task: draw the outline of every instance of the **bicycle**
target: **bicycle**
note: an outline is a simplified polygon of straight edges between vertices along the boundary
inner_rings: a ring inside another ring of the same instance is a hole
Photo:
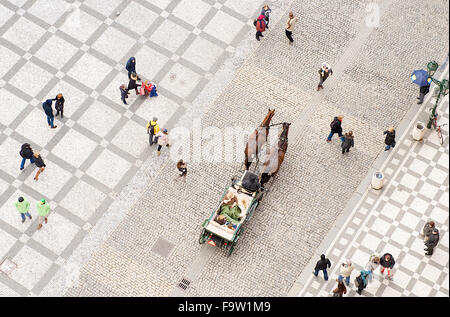
[[[442,130],[441,127],[448,125],[446,124],[438,125],[437,122],[438,115],[437,111],[433,117],[432,124],[432,125],[437,132],[439,140],[440,140],[440,144],[443,145],[444,139],[442,134]]]

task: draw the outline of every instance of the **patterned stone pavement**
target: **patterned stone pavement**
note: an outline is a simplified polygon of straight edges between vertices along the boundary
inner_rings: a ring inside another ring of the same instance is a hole
[[[83,266],[79,277],[65,295],[70,296],[281,296],[288,294],[298,276],[307,266],[323,239],[332,228],[345,206],[377,158],[388,158],[383,149],[383,131],[390,126],[398,126],[414,103],[418,89],[409,82],[410,69],[422,68],[431,56],[440,62],[447,55],[448,41],[443,38],[430,39],[438,30],[447,28],[447,14],[441,24],[431,25],[417,16],[448,13],[448,7],[434,3],[424,7],[421,1],[384,1],[379,3],[381,16],[380,25],[375,29],[364,24],[368,2],[336,1],[318,4],[293,1],[291,7],[299,16],[302,22],[296,34],[297,41],[292,47],[288,46],[282,30],[286,20],[273,23],[263,41],[236,72],[231,82],[212,104],[204,110],[201,119],[204,127],[214,126],[224,130],[234,126],[257,126],[269,107],[276,107],[275,122],[292,121],[288,153],[278,176],[242,235],[233,255],[228,258],[219,250],[197,244],[201,224],[215,206],[225,186],[240,167],[240,163],[225,163],[190,162],[187,184],[171,182],[175,172],[171,162],[163,167],[112,233]],[[356,136],[356,144],[350,155],[342,157],[337,140],[330,144],[325,143],[330,120],[337,114],[344,114],[344,129],[352,129]],[[335,72],[320,93],[315,92],[318,66],[325,60],[331,64]],[[196,116],[187,115],[178,123],[189,127]],[[191,281],[185,291],[178,287],[183,278]],[[242,152],[237,150],[234,157],[242,159]],[[420,54],[410,47],[422,47]],[[322,12],[327,12],[329,19],[324,19]],[[429,29],[418,27],[423,22]],[[402,19],[397,19],[398,12],[402,12]]]
[[[365,266],[372,254],[382,255],[387,252],[392,254],[396,262],[393,272],[393,280],[389,281],[377,271],[362,296],[391,296],[449,297],[449,237],[448,233],[449,217],[449,141],[448,134],[449,112],[449,99],[447,95],[441,102],[438,111],[440,118],[438,124],[447,124],[444,128],[444,145],[440,144],[437,134],[434,130],[427,130],[423,142],[413,140],[411,134],[415,122],[420,121],[426,124],[429,114],[429,110],[436,102],[429,93],[430,102],[424,105],[388,159],[380,170],[385,174],[385,186],[380,190],[368,189],[362,199],[358,202],[350,215],[345,217],[345,223],[337,225],[339,233],[330,235],[331,242],[324,245],[318,250],[317,258],[313,258],[307,269],[298,283],[304,286],[297,294],[291,296],[331,296],[331,291],[337,286],[335,281],[339,273],[339,265],[345,259],[351,259],[356,268],[352,275],[348,296],[358,296],[353,280]],[[425,255],[423,240],[418,234],[428,220],[433,220],[440,231],[440,241],[431,257]],[[311,271],[321,253],[327,254],[332,264],[329,274],[329,282],[324,282],[321,272],[318,278],[312,277]],[[448,79],[448,68],[444,76]]]
[[[95,0],[75,1],[47,0],[43,1],[1,0],[0,5],[0,88],[0,144],[1,148],[0,189],[0,236],[2,241],[0,249],[0,263],[12,264],[12,272],[0,273],[0,295],[39,295],[61,267],[67,267],[68,260],[103,217],[114,218],[108,210],[122,210],[154,175],[162,160],[158,160],[148,146],[145,125],[148,119],[154,116],[158,117],[160,126],[170,128],[185,114],[197,110],[198,103],[209,103],[211,96],[227,82],[227,73],[233,70],[253,43],[248,41],[243,42],[251,28],[248,22],[257,13],[261,0],[249,1],[244,5],[234,0],[148,0]],[[124,66],[129,56],[136,56],[138,74],[158,84],[159,97],[147,100],[131,95],[126,106],[121,103],[118,87],[128,80]],[[32,215],[36,215],[35,202],[43,198],[49,201],[53,211],[45,228],[37,232],[36,217],[22,224],[13,203],[22,195],[32,203]],[[26,165],[25,171],[20,171],[19,147],[25,141],[41,152],[47,167],[37,183],[33,179],[36,167]],[[41,104],[45,99],[54,97],[61,91],[66,99],[64,119],[56,118],[57,130],[48,129]],[[222,79],[210,84],[220,72]]]

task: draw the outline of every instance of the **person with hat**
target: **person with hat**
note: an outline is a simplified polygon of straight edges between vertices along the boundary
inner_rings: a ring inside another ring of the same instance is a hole
[[[53,101],[56,101],[55,105],[55,109],[57,110],[56,116],[58,116],[60,112],[61,114],[61,118],[63,118],[63,112],[64,104],[65,100],[62,94],[63,93],[59,93]]]
[[[40,173],[42,173],[45,169],[46,166],[41,156],[39,151],[35,151],[33,155],[35,159],[35,163],[38,168],[38,170],[34,178],[34,180],[38,180]]]
[[[58,127],[54,125],[54,118],[52,106],[52,99],[47,99],[42,105],[43,108],[47,117],[47,120],[48,124],[52,129]]]
[[[135,57],[130,57],[126,64],[126,69],[128,72],[128,78],[131,79],[131,75],[133,72],[136,73],[136,61]]]
[[[324,88],[323,85],[324,81],[331,75],[333,75],[333,72],[330,66],[325,62],[324,62],[319,70],[320,80],[316,90],[319,91],[319,90]]]
[[[42,228],[44,220],[47,225],[48,221],[48,215],[50,211],[50,206],[46,200],[44,199],[43,199],[36,204],[38,205],[36,205],[39,217],[39,224],[37,230],[39,230]]]
[[[130,79],[128,86],[128,91],[134,89],[136,93],[136,95],[139,95],[138,87],[142,86],[136,82],[139,79],[136,73],[132,71]]]
[[[158,139],[157,144],[158,142],[157,155],[160,156],[160,151],[163,146],[170,147],[170,145],[168,142],[168,130],[166,129],[161,130],[156,136]]]
[[[155,138],[154,136],[160,132],[160,128],[157,122],[158,119],[155,117],[154,116],[152,120],[148,122],[146,127],[147,129],[147,134],[149,134],[149,143],[151,147],[154,143],[157,143],[157,137]]]
[[[386,151],[388,151],[391,147],[395,147],[396,143],[395,138],[395,129],[391,127],[386,132],[385,130],[383,134],[386,135],[385,140],[385,145],[386,143],[385,150]]]
[[[29,212],[30,208],[30,203],[22,197],[19,197],[17,202],[15,203],[16,209],[19,212],[22,219],[22,223],[24,223],[26,219],[26,217],[24,216],[28,216],[31,221],[32,217]]]
[[[22,158],[22,161],[20,166],[20,170],[23,170],[26,160],[29,159],[32,165],[35,161],[35,160],[33,156],[33,151],[30,144],[28,143],[24,143],[21,147],[21,149],[19,153]]]
[[[426,253],[424,254],[427,255],[431,256],[433,253],[434,248],[436,247],[439,241],[439,232],[437,228],[434,228],[432,231],[431,235],[428,238],[428,240],[426,240],[425,245],[427,248],[423,249],[428,252]]]

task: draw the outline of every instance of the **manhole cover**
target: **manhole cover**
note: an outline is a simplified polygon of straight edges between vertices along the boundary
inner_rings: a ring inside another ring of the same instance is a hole
[[[169,75],[170,80],[172,80],[172,81],[176,79],[176,74],[173,74],[173,73]]]
[[[9,275],[17,268],[17,264],[16,264],[9,258],[5,258],[5,259],[0,265],[0,271],[8,275]]]
[[[174,244],[171,243],[161,238],[159,238],[153,246],[151,250],[153,252],[165,258],[167,258],[170,254],[174,247]]]
[[[191,282],[187,279],[185,278],[184,277],[178,285],[178,287],[182,289],[182,290],[186,290],[190,284]]]

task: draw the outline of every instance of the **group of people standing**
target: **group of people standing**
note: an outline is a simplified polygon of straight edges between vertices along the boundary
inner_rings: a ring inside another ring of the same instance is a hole
[[[52,105],[53,105],[53,101],[55,101],[56,116],[61,115],[61,118],[63,118],[64,105],[65,101],[64,96],[60,93],[53,99],[47,99],[42,105],[44,111],[47,117],[47,121],[48,125],[52,128],[58,127],[54,125],[54,117]]]
[[[266,31],[269,27],[270,15],[272,11],[269,5],[264,5],[257,19],[254,19],[253,23],[256,29],[256,38],[259,42],[261,37],[265,37],[262,33]],[[289,17],[285,29],[285,33],[291,46],[294,41],[292,35],[296,24],[298,20],[298,18],[294,16],[293,11],[289,12]]]
[[[36,209],[38,213],[38,225],[37,230],[40,230],[42,228],[44,221],[46,225],[48,222],[48,216],[51,210],[49,203],[45,199],[41,199],[40,201],[36,203]],[[32,221],[32,217],[30,213],[30,204],[27,200],[22,197],[19,197],[15,204],[16,209],[19,213],[24,224],[27,216]]]

